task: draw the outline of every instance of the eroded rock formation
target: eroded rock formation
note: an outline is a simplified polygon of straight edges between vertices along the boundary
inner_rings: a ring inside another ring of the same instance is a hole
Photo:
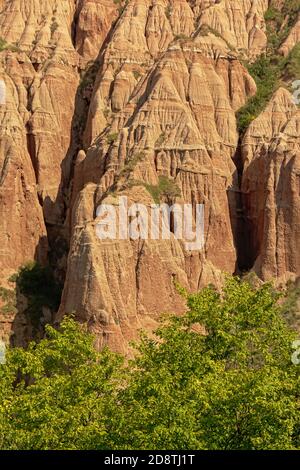
[[[287,38],[282,45],[279,50],[282,54],[286,56],[290,53],[294,46],[300,42],[300,12],[296,23],[291,30]]]
[[[264,279],[278,278],[284,280],[298,276],[300,270],[299,245],[300,241],[299,236],[300,210],[299,206],[300,162],[300,110],[292,101],[290,93],[281,87],[275,94],[265,110],[250,126],[242,142],[242,153],[245,163],[242,184],[242,191],[244,196],[245,212],[247,216],[247,232],[250,238],[248,248],[251,255],[250,265],[254,264],[254,268],[258,275]]]
[[[0,264],[3,283],[24,263],[33,259],[45,264],[50,262],[58,278],[64,281],[64,290],[57,320],[72,311],[96,333],[100,347],[106,344],[126,354],[129,339],[136,338],[139,328],[151,329],[162,312],[182,312],[184,305],[174,285],[174,280],[193,291],[210,282],[220,283],[224,272],[238,272],[240,247],[246,250],[247,268],[252,268],[264,279],[275,277],[284,279],[299,274],[300,261],[297,253],[299,217],[298,159],[299,153],[299,110],[285,89],[278,90],[265,110],[252,123],[244,137],[238,136],[236,113],[256,92],[256,84],[241,61],[253,61],[267,50],[265,14],[270,4],[267,0],[47,0],[0,0],[0,78],[6,86],[6,102],[0,106],[0,208],[2,222],[0,228]],[[177,193],[161,194],[161,202],[195,205],[202,202],[205,206],[205,248],[200,251],[188,251],[183,243],[170,234],[170,240],[146,241],[113,240],[99,241],[95,232],[97,207],[102,203],[116,204],[119,196],[127,196],[129,201],[143,203],[149,210],[162,176]],[[298,21],[282,45],[279,53],[286,55],[299,40]],[[4,323],[7,336],[9,321]]]

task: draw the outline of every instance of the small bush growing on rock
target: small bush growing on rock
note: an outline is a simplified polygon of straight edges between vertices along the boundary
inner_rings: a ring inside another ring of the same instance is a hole
[[[113,143],[117,140],[118,136],[118,133],[111,133],[107,135],[106,139],[108,144],[112,144]]]

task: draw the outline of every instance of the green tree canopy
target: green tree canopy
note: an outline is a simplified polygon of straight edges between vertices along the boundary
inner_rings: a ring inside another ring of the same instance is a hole
[[[71,318],[65,318],[59,331],[47,326],[47,337],[38,344],[32,343],[27,350],[13,349],[8,352],[6,365],[0,367],[0,447],[6,449],[210,449],[299,449],[299,367],[291,362],[292,346],[295,335],[282,318],[278,295],[269,284],[254,288],[249,283],[229,277],[221,293],[209,286],[194,295],[185,294],[189,311],[182,317],[165,317],[155,336],[143,335],[134,359],[125,364],[121,358],[107,350],[97,353],[93,346],[93,338]]]
[[[64,318],[59,331],[48,325],[46,327],[46,338],[37,344],[32,341],[27,350],[15,348],[8,351],[6,364],[0,367],[0,449],[92,449],[96,442],[105,442],[105,407],[111,398],[111,393],[114,387],[114,376],[123,360],[105,349],[100,354],[94,349],[92,336],[71,318]]]

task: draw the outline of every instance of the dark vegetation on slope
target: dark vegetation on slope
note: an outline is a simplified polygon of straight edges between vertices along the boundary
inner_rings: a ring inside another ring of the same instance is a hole
[[[267,26],[268,44],[267,53],[262,55],[253,63],[245,64],[256,83],[257,87],[257,92],[255,96],[250,99],[244,107],[237,112],[238,130],[242,134],[246,131],[250,124],[264,109],[275,91],[281,86],[289,87],[294,80],[299,79],[300,75],[300,44],[296,45],[287,57],[284,57],[278,53],[278,49],[283,42],[287,37],[291,29],[294,25],[297,19],[300,8],[300,4],[299,0],[286,0],[281,11],[271,5],[265,14],[265,18]]]
[[[35,330],[39,329],[41,325],[40,321],[43,316],[43,308],[47,308],[52,312],[56,312],[59,308],[62,290],[62,286],[55,280],[53,273],[50,267],[41,266],[35,262],[31,262],[21,267],[17,273],[8,280],[12,288],[0,287],[0,296],[4,304],[1,309],[1,313],[19,313],[21,303],[22,306],[21,312],[25,314],[31,325]],[[20,295],[25,299],[20,303]],[[23,310],[24,300],[27,307]]]

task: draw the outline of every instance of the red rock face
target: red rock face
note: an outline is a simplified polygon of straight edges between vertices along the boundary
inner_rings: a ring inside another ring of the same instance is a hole
[[[249,238],[249,249],[252,256],[251,263],[259,276],[265,280],[278,278],[284,281],[292,277],[298,277],[300,272],[300,260],[298,251],[299,241],[299,198],[300,118],[300,112],[296,105],[292,102],[290,93],[281,88],[275,94],[264,112],[250,126],[244,138],[242,145],[242,151],[245,162],[242,185]]]
[[[251,125],[243,139],[239,138],[235,114],[256,92],[256,84],[241,61],[254,59],[266,50],[267,40],[264,16],[269,2],[265,0],[136,0],[116,2],[112,0],[48,1],[0,0],[0,37],[5,41],[0,57],[0,77],[5,83],[7,91],[6,104],[0,106],[0,204],[2,219],[0,230],[0,264],[3,283],[25,262],[35,259],[42,263],[50,261],[58,278],[64,281],[64,289],[58,320],[66,313],[73,312],[96,333],[100,347],[105,344],[124,353],[128,352],[128,340],[136,338],[140,328],[152,329],[162,312],[183,312],[184,305],[174,286],[174,280],[194,291],[210,282],[220,284],[224,272],[234,273],[238,269],[240,249],[244,250],[247,268],[252,268],[264,279],[275,277],[286,279],[300,273],[297,251],[298,195],[299,113],[287,91],[279,90],[266,109]],[[100,241],[95,234],[95,214],[99,203],[114,203],[120,194],[149,208],[154,201],[150,188],[158,187],[161,176],[167,178],[179,191],[176,197],[162,196],[161,202],[205,205],[205,245],[202,251],[187,251],[183,243],[176,239],[153,241]],[[298,41],[296,24],[279,52],[286,55]],[[243,176],[239,177],[235,162],[240,154],[244,165]],[[5,321],[5,336],[10,333]]]
[[[47,257],[47,235],[41,206],[38,199],[36,177],[34,169],[27,146],[27,137],[24,122],[28,116],[28,112],[22,101],[26,93],[26,82],[32,80],[33,68],[30,62],[20,64],[9,53],[5,60],[6,69],[0,75],[1,80],[5,83],[5,104],[0,105],[0,151],[1,173],[0,196],[1,218],[0,240],[1,246],[0,256],[1,268],[1,275],[5,278],[12,274],[11,270],[16,269],[25,261],[30,261],[35,257],[40,261],[45,261]]]
[[[287,56],[291,51],[294,46],[300,42],[300,13],[299,13],[297,22],[291,30],[290,33],[287,38],[282,45],[279,50],[283,55]]]

